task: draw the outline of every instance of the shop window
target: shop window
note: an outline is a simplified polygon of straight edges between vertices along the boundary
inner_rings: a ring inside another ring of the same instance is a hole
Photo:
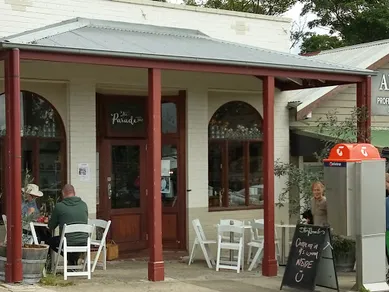
[[[22,147],[22,187],[26,180],[26,176],[28,173],[28,179],[39,186],[45,197],[38,199],[38,204],[41,208],[42,212],[50,212],[53,205],[60,197],[61,193],[61,188],[65,181],[66,177],[66,170],[64,166],[65,158],[65,140],[64,127],[61,119],[58,113],[52,105],[42,97],[32,92],[21,91],[21,125]],[[0,96],[0,152],[1,156],[0,161],[0,193],[4,193],[4,157],[4,137],[6,132],[5,115],[5,97],[2,93]],[[5,214],[5,198],[1,195],[0,213]]]
[[[209,180],[208,193],[210,210],[219,210],[235,208],[237,209],[262,206],[263,198],[262,128],[262,119],[259,113],[250,105],[244,102],[234,101],[225,104],[218,109],[214,114],[209,124],[208,132],[209,136],[209,146],[208,151],[209,155],[208,166]]]
[[[162,101],[161,108],[161,121],[162,133],[164,134],[168,134],[177,133],[177,106],[175,102],[167,101]]]

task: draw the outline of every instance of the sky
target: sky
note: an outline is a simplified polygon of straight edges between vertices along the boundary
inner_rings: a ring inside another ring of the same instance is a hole
[[[300,17],[300,14],[303,6],[299,1],[297,4],[293,6],[290,10],[283,15],[283,16],[291,18],[297,25],[302,26],[317,17],[314,14],[310,13],[304,16],[305,17]],[[328,34],[329,30],[328,28],[322,27],[318,27],[320,28],[315,28],[311,31],[320,34]],[[291,49],[291,53],[298,54],[300,50],[299,49],[299,45],[297,45],[297,46]],[[306,28],[306,32],[310,29]]]

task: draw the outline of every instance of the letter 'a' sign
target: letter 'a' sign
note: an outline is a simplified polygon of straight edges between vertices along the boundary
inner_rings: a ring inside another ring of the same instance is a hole
[[[389,70],[380,70],[377,76],[372,76],[372,87],[371,110],[371,115],[385,116],[389,115]]]
[[[324,227],[320,226],[299,224],[296,227],[291,247],[280,290],[285,286],[299,290],[314,291],[316,286],[319,286],[339,291],[337,275],[335,267],[330,230],[329,227]]]

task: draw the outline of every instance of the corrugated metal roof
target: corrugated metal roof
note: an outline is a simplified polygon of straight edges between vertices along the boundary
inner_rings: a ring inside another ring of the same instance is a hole
[[[258,67],[267,67],[287,69],[357,74],[362,75],[370,75],[373,71],[357,69],[353,67],[280,52],[224,41],[210,37],[196,30],[181,29],[128,23],[77,18],[40,29],[0,39],[0,45],[4,47],[27,45],[37,50],[51,48],[59,51],[72,49],[76,52],[103,52],[110,56],[116,53],[130,57],[143,58],[156,58],[170,60],[190,61],[199,63],[203,62],[230,65],[242,65]]]
[[[315,60],[326,61],[337,63],[341,65],[356,67],[361,69],[365,69],[384,57],[389,54],[389,39],[385,40],[368,43],[336,49],[321,52],[317,55],[309,57]],[[326,87],[311,89],[305,89],[287,93],[288,99],[291,102],[302,102],[297,108],[297,112],[319,99],[337,86],[332,86],[330,87]]]

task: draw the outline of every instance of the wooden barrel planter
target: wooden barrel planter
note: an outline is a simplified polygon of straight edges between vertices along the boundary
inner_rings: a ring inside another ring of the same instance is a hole
[[[22,256],[23,278],[23,282],[30,284],[38,283],[42,277],[42,274],[46,263],[48,252],[49,246],[44,244],[39,245],[24,245],[22,248]],[[0,280],[5,280],[5,268],[7,259],[6,258],[6,251],[7,247],[3,245],[0,245]]]

